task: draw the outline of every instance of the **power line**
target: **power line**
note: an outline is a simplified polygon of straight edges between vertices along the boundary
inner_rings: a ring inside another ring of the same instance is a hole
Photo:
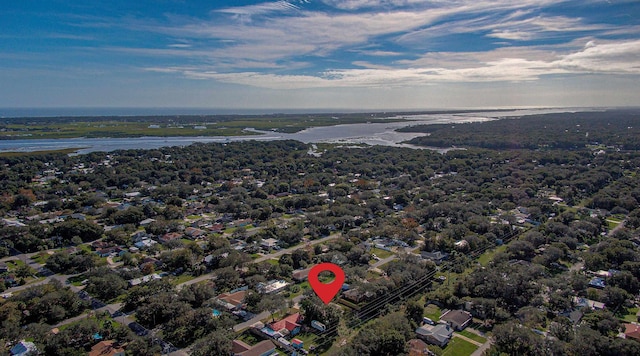
[[[432,279],[438,271],[433,270],[412,283],[406,285],[386,296],[382,296],[364,306],[362,309],[368,309],[363,313],[359,312],[358,316],[362,320],[350,328],[355,329],[373,319],[378,313],[381,307],[385,305],[392,304],[392,301],[397,298],[401,299],[408,299],[420,292],[426,287],[431,285]],[[467,253],[466,256],[475,258],[488,250],[500,246],[494,242],[489,245],[481,247]],[[323,331],[322,337],[327,339],[315,347],[323,346],[330,342],[329,337],[336,333],[338,328],[338,324]],[[515,230],[509,233],[506,237],[502,237],[503,245],[505,245],[522,233],[530,229],[524,230]],[[439,272],[447,271],[453,267],[453,262],[445,262]],[[403,293],[412,290],[409,294],[402,296]]]

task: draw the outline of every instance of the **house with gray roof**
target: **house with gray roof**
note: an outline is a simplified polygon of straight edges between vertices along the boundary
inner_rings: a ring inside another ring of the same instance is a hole
[[[416,329],[416,333],[418,338],[423,340],[428,343],[436,345],[440,347],[446,346],[453,335],[454,330],[447,324],[442,324],[430,325],[426,324]]]

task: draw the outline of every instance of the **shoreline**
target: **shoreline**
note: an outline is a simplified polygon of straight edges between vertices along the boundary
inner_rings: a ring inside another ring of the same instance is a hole
[[[403,119],[393,122],[376,122],[372,120],[366,123],[338,123],[334,125],[309,127],[294,133],[290,133],[244,127],[243,131],[249,135],[215,136],[151,136],[129,137],[89,137],[42,139],[37,138],[25,139],[0,140],[0,154],[14,153],[19,154],[34,154],[40,152],[68,150],[76,154],[83,154],[96,151],[105,152],[130,149],[155,149],[163,147],[190,145],[197,142],[208,143],[223,143],[254,140],[294,140],[306,143],[327,143],[381,145],[396,147],[407,147],[406,142],[417,136],[421,136],[425,133],[397,131],[408,126],[440,124],[460,124],[469,122],[490,121],[548,113],[561,113],[573,112],[568,109],[531,109],[508,111],[486,111],[440,114],[403,115],[399,118],[398,113],[389,113],[387,119]],[[586,108],[584,111],[593,111]]]

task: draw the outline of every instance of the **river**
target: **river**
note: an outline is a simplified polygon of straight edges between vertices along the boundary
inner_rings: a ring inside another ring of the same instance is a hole
[[[259,135],[237,136],[177,137],[102,138],[42,139],[0,140],[0,152],[26,152],[68,149],[76,149],[78,154],[100,151],[108,152],[123,149],[152,149],[170,146],[185,146],[197,142],[217,142],[221,143],[238,141],[257,140],[295,140],[307,143],[334,143],[380,145],[399,147],[425,148],[401,143],[425,134],[421,133],[402,133],[394,130],[404,127],[425,124],[460,123],[486,121],[502,118],[515,117],[538,114],[557,113],[576,111],[589,111],[589,109],[563,109],[533,109],[506,111],[453,114],[439,114],[405,115],[401,117],[408,121],[389,123],[376,123],[374,118],[371,123],[361,124],[346,124],[322,127],[314,127],[291,134],[267,131],[260,131],[249,128],[245,129]]]

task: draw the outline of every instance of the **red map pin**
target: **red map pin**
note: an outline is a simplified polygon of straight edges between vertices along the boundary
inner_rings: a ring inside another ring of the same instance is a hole
[[[345,273],[338,265],[331,263],[322,263],[313,267],[309,272],[308,279],[311,286],[314,291],[323,302],[327,304],[331,301],[342,287],[345,279]],[[319,274],[324,271],[332,272],[335,276],[335,279],[329,283],[322,283],[318,278]]]

